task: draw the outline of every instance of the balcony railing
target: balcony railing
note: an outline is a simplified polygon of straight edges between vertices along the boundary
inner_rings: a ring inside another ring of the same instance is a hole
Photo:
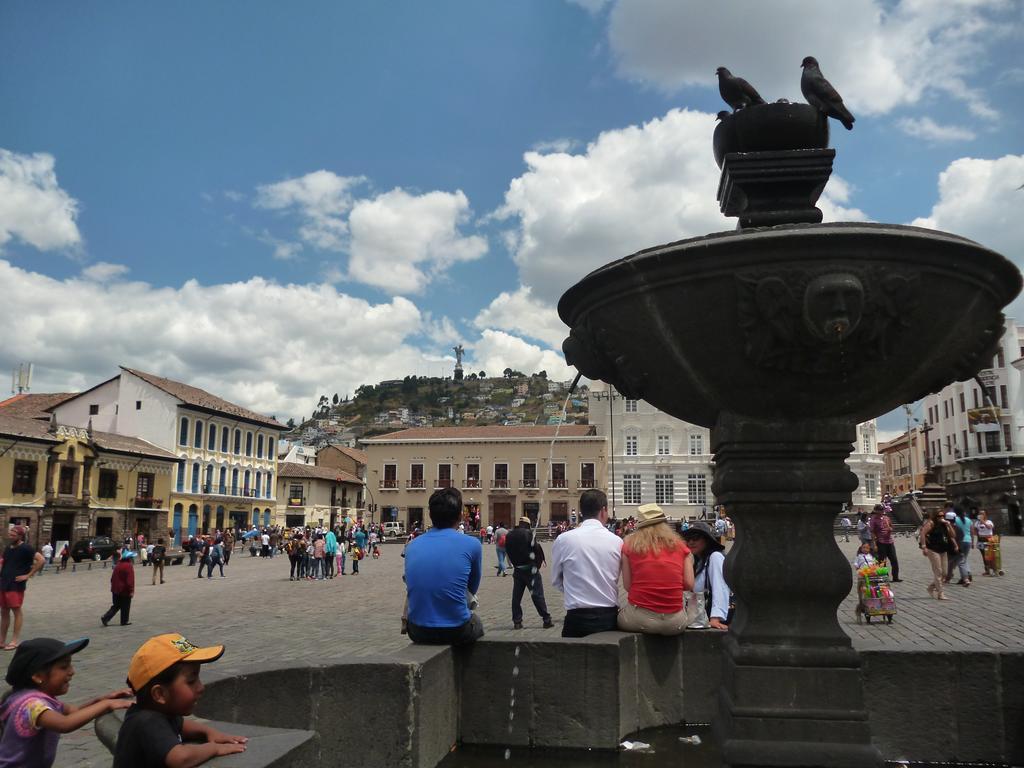
[[[534,478],[525,478],[520,481],[520,488],[529,489],[534,489],[538,488],[538,481]]]
[[[492,488],[503,489],[509,488],[509,482],[507,478],[494,478],[492,481]]]
[[[298,507],[305,506],[305,501],[304,497],[290,497],[288,499],[287,506],[294,507]]]
[[[554,478],[549,481],[549,488],[563,489],[567,487],[567,482],[565,478]]]
[[[423,478],[416,479],[411,479],[406,481],[406,487],[410,489],[425,489],[425,482]]]
[[[132,506],[136,508],[141,508],[154,509],[162,507],[162,499],[159,499],[151,497],[134,497]]]
[[[577,487],[587,489],[591,488],[595,488],[595,481],[592,479],[582,479],[577,482]]]
[[[480,483],[480,479],[477,477],[470,477],[465,479],[462,487],[469,489],[478,489],[481,487]]]
[[[440,489],[452,487],[452,482],[451,478],[439,478],[435,480],[435,488]]]
[[[398,482],[397,479],[392,479],[386,478],[382,480],[381,479],[379,488],[382,490],[397,490],[398,486]]]

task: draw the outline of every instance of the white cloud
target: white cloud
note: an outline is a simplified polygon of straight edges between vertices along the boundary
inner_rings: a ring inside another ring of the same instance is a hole
[[[81,244],[81,236],[76,223],[79,204],[58,185],[53,156],[45,153],[26,155],[0,149],[0,248],[11,239],[16,238],[40,250],[71,249]]]
[[[579,145],[579,141],[571,138],[557,138],[557,139],[542,141],[535,143],[531,148],[534,152],[545,153],[555,152],[562,153],[566,153],[576,149]]]
[[[398,293],[418,293],[436,276],[454,263],[478,259],[487,252],[487,241],[481,236],[462,236],[458,227],[470,219],[469,201],[461,190],[451,193],[435,191],[416,196],[397,188],[371,199],[359,200],[353,205],[349,220],[351,239],[349,275],[353,279]]]
[[[99,282],[105,282],[116,279],[126,274],[130,271],[129,267],[125,265],[101,261],[86,267],[82,270],[82,277],[88,280]]]
[[[294,259],[304,243],[318,249],[349,254],[347,278],[397,293],[417,293],[454,263],[478,259],[487,252],[487,242],[482,236],[462,234],[459,229],[470,221],[471,213],[468,199],[460,189],[452,193],[437,191],[416,195],[399,188],[373,197],[355,198],[353,189],[365,181],[365,177],[342,177],[324,170],[257,188],[256,206],[260,208],[295,211],[302,220],[297,235],[301,243],[264,234],[260,239],[273,246],[275,259]]]
[[[973,140],[977,135],[969,129],[959,126],[938,124],[928,116],[917,119],[909,118],[903,118],[897,121],[897,127],[905,133],[913,137],[920,138],[930,143],[941,143]]]
[[[412,302],[400,297],[376,304],[341,293],[328,284],[282,285],[257,277],[241,282],[205,286],[192,279],[179,287],[156,288],[141,282],[99,282],[74,278],[60,280],[18,268],[0,259],[0,326],[6,330],[0,353],[0,368],[7,370],[18,361],[33,360],[37,370],[36,391],[63,391],[90,386],[116,373],[118,364],[130,365],[191,383],[245,406],[283,418],[308,414],[320,393],[351,392],[361,383],[437,371],[436,356],[427,355],[409,340],[422,334],[422,314]]]
[[[744,4],[741,17],[734,3],[708,3],[701,0],[617,0],[609,16],[609,40],[622,74],[669,91],[692,85],[715,86],[715,67],[723,65],[752,82],[768,102],[782,97],[803,101],[799,90],[800,62],[804,55],[816,55],[823,70],[855,114],[884,114],[899,105],[918,102],[927,91],[941,93],[965,103],[975,116],[991,120],[996,114],[978,88],[968,82],[985,63],[984,49],[993,37],[1006,35],[1021,27],[1013,0],[902,0],[894,4],[877,0],[847,0],[841,3],[788,0]]]
[[[567,0],[571,3],[581,7],[593,14],[600,12],[611,0]]]
[[[568,334],[568,329],[558,316],[554,306],[534,298],[530,287],[521,285],[515,292],[502,292],[485,308],[479,312],[473,322],[476,327],[482,329],[488,328],[514,332],[543,342],[550,347],[560,348],[562,342]]]
[[[295,209],[303,220],[298,233],[302,240],[318,248],[329,250],[340,250],[347,241],[348,230],[344,215],[353,204],[352,189],[366,180],[362,177],[343,177],[326,170],[319,170],[300,177],[258,187],[255,205],[262,208],[277,210]]]
[[[1024,189],[1019,189],[1024,183],[1024,155],[1007,155],[997,159],[962,158],[954,161],[939,175],[939,198],[928,216],[913,220],[912,225],[948,231],[974,240],[1002,254],[1016,263],[1018,267],[1024,267],[1024,216],[1020,215],[1024,207]],[[1024,298],[1020,298],[1010,306],[1009,313],[1019,321],[1024,321]]]
[[[516,336],[497,330],[487,329],[482,332],[480,340],[472,347],[473,362],[466,364],[466,371],[476,371],[483,370],[492,376],[499,375],[507,367],[527,374],[546,371],[549,379],[564,381],[575,377],[576,371],[568,366],[560,353],[530,343]]]

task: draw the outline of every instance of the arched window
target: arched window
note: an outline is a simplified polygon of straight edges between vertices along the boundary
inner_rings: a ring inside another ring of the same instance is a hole
[[[195,422],[193,445],[196,448],[202,448],[202,440],[204,429],[204,425],[203,421],[197,419]]]
[[[259,526],[259,509],[257,508],[253,510],[253,526]]]
[[[183,506],[180,502],[174,505],[172,523],[172,546],[176,547],[179,546],[182,538],[181,534],[183,511]]]
[[[264,442],[264,436],[260,433],[257,438],[257,458],[263,458]]]
[[[179,445],[183,446],[187,446],[188,442],[188,431],[189,423],[187,417],[181,417],[180,421],[179,436]]]
[[[179,461],[177,466],[176,489],[179,492],[184,492],[186,467],[184,461]]]
[[[234,454],[239,455],[241,451],[241,429],[235,429],[234,434]]]
[[[243,489],[244,495],[248,496],[250,489],[250,481],[251,475],[250,470],[245,470],[244,474],[243,485]]]
[[[216,511],[215,526],[217,530],[223,531],[225,523],[225,508],[222,506],[217,506]]]
[[[193,504],[189,506],[188,515],[188,527],[187,531],[190,536],[195,536],[197,532],[198,522],[198,509],[197,505]]]
[[[211,506],[207,504],[203,506],[202,525],[202,530],[203,534],[209,533],[210,528]]]
[[[212,465],[207,465],[205,473],[203,493],[214,493],[213,482],[213,473],[214,469]]]
[[[269,527],[271,519],[271,511],[268,507],[264,511],[264,526]]]
[[[221,494],[227,494],[226,477],[227,467],[221,466],[219,474],[219,487],[218,492]]]
[[[268,458],[272,460],[275,458],[274,451],[274,440],[272,437],[268,439],[268,445],[267,454]]]
[[[191,490],[192,493],[199,493],[200,468],[199,463],[193,463],[192,467]]]
[[[216,448],[216,439],[217,429],[216,424],[210,423],[208,429],[208,434],[207,449],[210,451],[214,451]]]
[[[221,445],[220,449],[222,453],[228,453],[229,445],[229,429],[225,425],[222,429],[221,438]]]
[[[245,456],[252,456],[253,442],[253,432],[246,432],[246,449]]]
[[[258,497],[261,495],[262,488],[261,481],[261,472],[257,471],[255,474],[254,487],[255,496]]]
[[[238,495],[238,476],[239,472],[237,468],[232,469],[231,482],[231,495]]]

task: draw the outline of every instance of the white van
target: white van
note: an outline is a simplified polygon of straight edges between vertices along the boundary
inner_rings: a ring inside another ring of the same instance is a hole
[[[386,539],[392,539],[406,536],[405,522],[400,521],[383,522],[383,530]]]

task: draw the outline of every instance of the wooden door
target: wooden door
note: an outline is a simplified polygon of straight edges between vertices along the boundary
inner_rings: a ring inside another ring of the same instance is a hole
[[[492,502],[490,506],[491,510],[491,524],[496,527],[503,524],[507,529],[512,527],[512,502]]]

